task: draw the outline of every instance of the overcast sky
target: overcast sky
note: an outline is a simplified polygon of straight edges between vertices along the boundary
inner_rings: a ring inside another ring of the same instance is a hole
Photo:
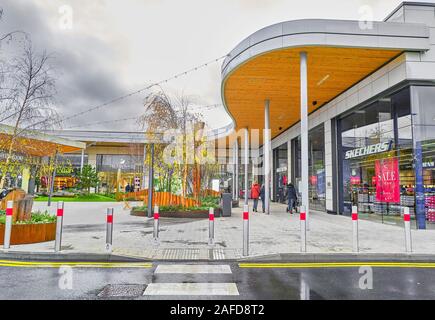
[[[36,0],[1,0],[0,5],[4,10],[3,20],[0,24],[0,34],[17,29],[25,31],[31,35],[34,46],[38,49],[44,49],[54,54],[54,62],[57,72],[57,106],[62,116],[67,116],[89,108],[196,66],[227,54],[243,39],[262,27],[282,21],[307,18],[349,19],[356,20],[360,19],[360,8],[365,5],[371,6],[374,20],[382,20],[399,4],[399,0],[230,0]],[[222,60],[201,70],[168,83],[163,88],[174,95],[192,95],[199,106],[221,103],[220,90],[220,68]],[[138,131],[134,121],[128,121],[89,126],[93,122],[134,117],[143,111],[144,94],[140,94],[99,110],[74,119],[63,125],[67,128],[79,125],[87,125],[76,129]],[[223,108],[203,111],[210,126],[219,127],[231,122]],[[61,28],[63,15],[58,10],[65,5],[71,6],[73,14],[72,29]],[[0,56],[9,50],[4,43],[0,49]]]

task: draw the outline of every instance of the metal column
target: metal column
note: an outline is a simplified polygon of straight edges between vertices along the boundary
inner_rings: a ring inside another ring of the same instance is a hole
[[[52,198],[54,190],[54,187],[56,175],[56,168],[57,164],[58,150],[56,150],[53,161],[53,171],[50,184],[50,188],[48,197],[48,201],[47,206],[51,206]]]
[[[153,217],[153,209],[152,205],[153,193],[153,178],[154,174],[153,174],[154,154],[154,144],[153,142],[150,146],[151,149],[150,154],[151,160],[150,158],[149,173],[148,193],[148,216],[149,218]]]
[[[265,116],[264,141],[263,145],[264,165],[264,178],[265,202],[264,200],[265,206],[265,213],[270,215],[270,154],[271,144],[270,137],[271,139],[270,124],[270,111],[269,113],[270,105],[270,101],[265,99],[265,105],[264,109],[265,113],[264,118]]]
[[[232,148],[232,185],[231,183],[232,189],[232,198],[234,201],[235,197],[235,144],[233,141]]]
[[[143,190],[146,189],[146,158],[147,154],[146,149],[146,144],[144,144],[143,159],[143,164],[142,181],[142,188]]]
[[[245,165],[244,172],[245,178],[244,176],[245,192],[245,199],[244,204],[247,205],[248,205],[248,201],[249,197],[248,192],[249,188],[248,184],[248,180],[249,152],[249,133],[248,128],[245,128],[244,137],[244,151]]]
[[[308,193],[309,189],[308,154],[308,99],[307,76],[307,52],[300,52],[300,98],[301,104],[300,108],[301,116],[301,174],[302,196],[302,204],[305,208],[306,212],[306,222],[307,230],[309,230],[309,195]]]
[[[80,170],[80,173],[82,173],[84,164],[84,158],[85,154],[84,151],[85,153],[84,149],[82,149],[81,154]]]
[[[236,171],[235,178],[235,199],[238,200],[239,200],[239,148],[238,139],[236,139],[235,144],[235,173]]]

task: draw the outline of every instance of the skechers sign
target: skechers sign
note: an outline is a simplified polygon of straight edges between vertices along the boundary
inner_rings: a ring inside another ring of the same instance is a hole
[[[357,148],[352,150],[346,151],[345,155],[345,159],[350,159],[358,157],[365,156],[369,155],[383,152],[390,151],[392,147],[392,141],[388,141],[390,142],[384,142],[360,148]]]

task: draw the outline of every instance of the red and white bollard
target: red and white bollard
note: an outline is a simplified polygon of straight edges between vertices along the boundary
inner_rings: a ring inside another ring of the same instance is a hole
[[[358,226],[358,207],[356,206],[352,206],[352,216],[353,234],[353,238],[352,245],[353,243],[352,249],[353,247],[353,252],[359,252],[359,240],[358,231],[359,233]]]
[[[61,245],[62,231],[63,223],[64,207],[64,203],[65,202],[62,201],[58,202],[57,210],[56,227],[55,249],[55,252],[57,252],[61,251]]]
[[[9,249],[10,247],[10,242],[12,227],[13,207],[13,201],[8,201],[7,204],[6,214],[5,221],[4,243],[3,247],[5,248],[3,249]]]
[[[409,209],[408,207],[404,207],[404,215],[403,215],[405,231],[405,248],[407,253],[411,253],[412,251],[412,240],[411,235],[410,214]]]
[[[307,228],[306,223],[306,213],[305,208],[306,207],[302,206],[300,208],[300,227],[301,237],[300,235],[301,241],[301,252],[306,252],[306,232]]]
[[[243,256],[248,256],[249,254],[249,209],[248,205],[244,205],[243,216]]]
[[[106,251],[110,253],[112,252],[113,228],[113,222],[114,210],[113,208],[109,208],[107,209],[106,224]]]
[[[154,243],[157,244],[158,244],[159,240],[159,208],[160,207],[156,206],[154,208],[154,228],[153,233]]]
[[[214,208],[210,208],[209,211],[209,240],[208,244],[210,245],[214,245]]]

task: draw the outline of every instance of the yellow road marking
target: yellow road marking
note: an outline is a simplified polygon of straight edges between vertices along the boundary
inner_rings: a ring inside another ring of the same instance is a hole
[[[45,268],[57,268],[63,266],[77,267],[84,268],[151,268],[153,263],[136,263],[126,262],[122,263],[106,262],[51,262],[27,261],[20,261],[4,260],[0,260],[0,266],[7,267],[12,267]]]
[[[372,267],[395,268],[435,268],[435,263],[427,262],[420,262],[422,263],[414,262],[317,262],[313,263],[239,263],[239,268],[338,268],[355,267],[368,266]]]

